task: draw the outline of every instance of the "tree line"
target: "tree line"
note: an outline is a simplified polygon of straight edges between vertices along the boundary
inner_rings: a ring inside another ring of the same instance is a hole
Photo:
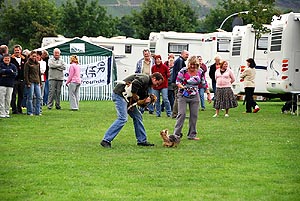
[[[262,28],[262,24],[270,24],[272,16],[280,13],[275,7],[275,0],[222,0],[216,7],[211,9],[209,14],[203,19],[199,19],[197,12],[197,7],[191,5],[189,1],[177,0],[146,0],[141,6],[140,11],[133,10],[130,14],[122,17],[113,17],[107,13],[106,8],[98,4],[97,0],[68,0],[59,7],[56,7],[54,0],[20,0],[17,4],[4,0],[0,0],[0,44],[6,44],[10,46],[15,44],[19,44],[28,49],[34,49],[41,46],[42,38],[60,35],[67,37],[83,37],[81,36],[96,37],[100,36],[111,37],[120,35],[142,39],[148,39],[150,33],[164,31],[191,32],[212,32],[216,30],[227,16],[243,11],[248,11],[247,14],[239,14],[240,19],[242,19],[244,24],[252,23],[254,28],[258,30]],[[230,31],[233,18],[225,22],[222,30]]]

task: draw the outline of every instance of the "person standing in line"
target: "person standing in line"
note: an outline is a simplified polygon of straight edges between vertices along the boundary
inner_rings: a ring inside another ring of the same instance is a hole
[[[4,54],[8,54],[9,50],[8,51],[8,46],[6,45],[0,45],[0,62],[4,61],[3,60],[3,56]]]
[[[157,72],[161,73],[164,79],[164,81],[162,85],[156,87],[155,85],[153,88],[153,92],[156,97],[157,97],[157,101],[155,103],[156,112],[156,116],[159,117],[161,116],[160,94],[161,92],[163,100],[166,110],[167,116],[170,117],[172,113],[170,103],[168,97],[168,79],[170,76],[169,67],[162,63],[161,55],[157,55],[153,58],[155,58],[155,65],[153,65],[151,70],[153,74],[154,73]]]
[[[246,109],[246,113],[251,113],[253,107],[253,113],[257,113],[260,109],[256,102],[254,101],[253,96],[255,88],[255,83],[256,69],[255,71],[256,64],[254,60],[255,59],[249,58],[245,61],[247,61],[247,67],[242,73],[240,77],[242,80],[244,84],[245,93]]]
[[[215,116],[214,114],[213,117],[218,117],[219,115],[219,110],[221,109],[225,109],[226,113],[225,112],[225,117],[229,117],[229,110],[230,108],[234,108],[238,106],[238,103],[231,87],[233,82],[236,80],[232,71],[228,66],[228,62],[223,60],[220,64],[220,68],[216,70],[215,76],[216,82],[216,90],[214,102],[214,105],[213,105],[216,110]]]
[[[153,57],[152,58],[151,53],[149,49],[144,49],[143,52],[143,58],[139,59],[136,65],[136,68],[135,73],[144,73],[142,74],[150,75],[151,73],[151,68],[154,64],[155,66],[155,61]],[[149,105],[147,109],[149,110],[149,114],[153,114],[154,112],[154,107],[153,105]],[[144,112],[145,108],[140,108],[140,110],[143,114]],[[152,88],[149,88],[149,94],[152,93]]]
[[[172,78],[171,77],[173,69],[174,63],[174,56],[175,55],[171,54],[169,56],[168,62],[167,60],[164,64],[168,66],[169,68],[170,73],[170,77],[168,79],[168,99],[170,103],[171,111],[173,111],[173,107],[175,98],[174,86],[171,81]],[[161,105],[161,110],[163,113],[164,109],[165,106],[163,101]]]
[[[33,116],[33,114],[37,115],[41,115],[40,111],[41,107],[41,84],[42,86],[41,79],[40,65],[37,59],[37,52],[35,51],[31,51],[28,61],[25,63],[24,70],[24,77],[26,86],[28,91],[28,95],[26,104],[27,110],[27,115]],[[34,95],[36,100],[33,105],[33,99]]]
[[[200,86],[199,89],[200,103],[202,112],[203,111],[205,111],[205,102],[204,93],[206,89],[206,87],[204,87]],[[199,56],[197,57],[199,61],[200,67],[202,70],[205,77],[205,73],[207,72],[207,67],[203,62],[202,56]]]
[[[41,106],[43,105],[43,101],[44,91],[45,86],[46,74],[45,75],[46,69],[46,63],[42,58],[42,51],[37,51],[37,61],[38,61],[40,65],[41,79],[41,84],[42,82],[41,89]]]
[[[200,103],[199,94],[199,86],[204,87],[207,94],[208,101],[211,102],[210,94],[203,70],[199,66],[199,61],[196,56],[192,56],[188,61],[188,67],[185,67],[180,70],[176,79],[176,83],[178,87],[178,91],[177,95],[178,99],[178,113],[176,122],[174,130],[174,135],[181,137],[182,135],[182,130],[186,116],[187,105],[189,105],[190,114],[189,123],[189,128],[187,136],[188,140],[200,140],[197,136],[197,132],[196,125],[198,119],[199,101]]]
[[[70,58],[70,63],[69,74],[68,78],[66,82],[66,85],[69,89],[70,110],[75,111],[79,110],[80,91],[81,78],[80,77],[80,66],[78,65],[79,63],[77,55],[72,55]]]
[[[214,61],[215,59],[215,63],[214,64],[210,66],[209,71],[209,76],[211,79],[213,92],[215,95],[216,91],[216,82],[215,73],[216,71],[220,66],[221,57],[217,55],[216,57],[215,55]]]
[[[172,114],[172,118],[176,118],[178,113],[178,104],[177,95],[178,89],[176,84],[176,80],[178,72],[184,67],[186,67],[185,61],[187,60],[189,56],[189,52],[187,50],[183,50],[181,53],[181,55],[175,60],[171,76],[171,81],[174,87],[175,97]]]
[[[105,148],[111,148],[111,143],[121,130],[125,124],[128,120],[128,114],[133,119],[133,123],[138,146],[154,146],[154,144],[148,142],[146,132],[144,127],[142,115],[140,111],[135,106],[128,111],[128,104],[125,99],[122,93],[125,91],[125,84],[117,84],[113,90],[112,99],[114,101],[117,112],[117,119],[111,125],[106,132],[100,144],[102,146]],[[131,75],[124,79],[125,82],[132,82],[132,90],[133,98],[137,100],[137,95],[141,101],[143,98],[148,104],[151,100],[148,92],[150,87],[156,87],[160,86],[163,82],[163,76],[157,72],[150,75],[140,74],[135,74]]]
[[[66,64],[65,63],[60,57],[61,52],[59,48],[55,48],[53,51],[53,58],[49,59],[48,63],[49,67],[49,87],[50,87],[48,100],[48,104],[47,106],[49,110],[51,110],[53,106],[55,99],[55,106],[57,110],[61,109],[60,103],[61,89],[63,82],[64,76],[63,72],[66,68]]]
[[[25,56],[23,55],[22,54],[22,47],[19,45],[15,45],[14,48],[14,52],[12,56],[11,57],[11,63],[13,63],[16,67],[18,71],[18,74],[15,79],[13,92],[11,100],[12,113],[15,114],[22,114],[22,106],[26,106],[26,100],[25,100],[27,96],[26,93],[26,89],[24,79],[24,66],[27,60]]]
[[[12,63],[11,64],[11,59],[9,54],[3,54],[2,57],[3,62],[0,62],[0,118],[8,118],[10,117],[9,112],[11,100],[15,78],[17,75],[17,70],[16,66]]]
[[[48,78],[49,70],[48,59],[49,61],[49,55],[47,50],[42,50],[42,56],[41,56],[44,62],[45,60],[46,64],[46,71],[44,72],[45,84],[43,94],[44,94],[42,98],[43,98],[43,105],[47,105],[48,101],[49,89],[49,82]]]

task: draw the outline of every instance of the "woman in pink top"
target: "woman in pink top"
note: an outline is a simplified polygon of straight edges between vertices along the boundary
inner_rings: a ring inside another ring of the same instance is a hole
[[[223,60],[220,64],[220,68],[216,70],[215,74],[216,82],[216,90],[214,102],[214,107],[216,110],[216,114],[212,117],[218,117],[220,108],[221,109],[225,109],[226,110],[225,117],[229,117],[229,108],[234,108],[238,106],[238,104],[235,96],[231,87],[232,84],[235,80],[234,74],[230,68],[228,68],[228,62]]]
[[[69,91],[70,109],[73,111],[77,111],[79,108],[80,90],[79,90],[81,82],[80,75],[80,68],[78,64],[78,59],[77,55],[72,55],[70,58],[70,63],[69,74],[68,79],[66,83],[66,86],[69,87]]]

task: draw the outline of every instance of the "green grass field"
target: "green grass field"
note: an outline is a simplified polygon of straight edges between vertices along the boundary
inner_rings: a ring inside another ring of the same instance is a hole
[[[160,119],[145,112],[144,121],[149,141],[155,143],[155,147],[137,147],[131,118],[112,144],[112,149],[104,149],[98,145],[106,130],[116,117],[114,105],[111,101],[80,101],[80,111],[74,112],[68,110],[69,102],[62,102],[63,110],[43,110],[43,116],[16,115],[8,119],[0,119],[0,201],[49,200],[53,201],[64,200],[181,200],[287,200],[300,200],[300,116],[284,115],[279,112],[283,102],[260,102],[261,110],[256,114],[242,114],[245,108],[240,101],[238,108],[231,109],[229,119],[223,116],[212,118],[214,111],[211,105],[207,105],[207,111],[200,111],[198,123],[198,130],[201,141],[189,141],[184,137],[178,148],[164,148],[158,131],[167,128],[172,132],[175,123],[174,119],[167,118],[165,113]],[[187,131],[188,119],[185,120],[184,135]]]

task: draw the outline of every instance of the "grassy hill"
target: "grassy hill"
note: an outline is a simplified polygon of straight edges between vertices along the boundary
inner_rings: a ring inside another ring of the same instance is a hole
[[[106,7],[109,14],[115,17],[116,16],[121,17],[124,15],[128,14],[133,10],[139,10],[141,5],[146,0],[98,0],[99,4],[100,5]],[[204,16],[208,13],[210,9],[216,6],[218,2],[222,1],[220,0],[189,0],[185,1],[191,3],[191,5],[198,7],[196,8],[199,14],[199,18]],[[282,11],[291,10],[295,12],[300,12],[300,1],[298,0],[297,1],[293,0],[276,0],[276,4]],[[66,1],[67,0],[55,0],[55,2],[59,5]]]

